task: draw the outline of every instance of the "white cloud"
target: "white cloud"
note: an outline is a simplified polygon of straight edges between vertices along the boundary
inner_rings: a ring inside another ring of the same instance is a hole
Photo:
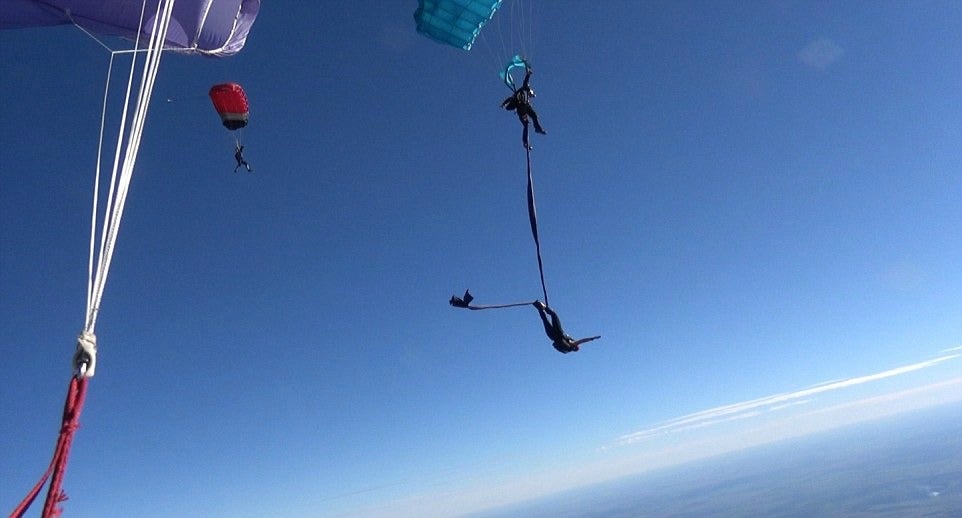
[[[842,48],[830,39],[822,37],[811,42],[802,49],[797,54],[800,61],[806,65],[819,70],[824,70],[841,59],[845,52]]]
[[[779,405],[772,406],[769,410],[772,411],[780,410],[786,408],[799,405],[807,404],[811,402],[811,399],[804,399],[802,400],[794,401]]]
[[[930,360],[899,367],[868,375],[818,384],[797,391],[772,395],[752,400],[717,407],[697,412],[666,421],[645,429],[618,437],[615,442],[619,446],[628,445],[654,436],[709,426],[722,422],[751,417],[806,402],[809,396],[871,382],[920,370],[962,356],[962,353],[944,355]]]

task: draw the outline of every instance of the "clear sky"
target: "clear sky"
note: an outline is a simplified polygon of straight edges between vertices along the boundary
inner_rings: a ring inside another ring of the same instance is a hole
[[[66,478],[67,516],[278,516],[449,515],[868,418],[962,398],[962,188],[962,6],[956,2],[756,2],[508,1],[471,52],[445,47],[414,32],[415,0],[265,3],[242,53],[222,60],[166,54],[161,67],[97,328],[100,355]],[[0,505],[12,509],[46,467],[54,445],[76,336],[83,326],[91,193],[108,52],[74,27],[0,31],[0,438]],[[470,287],[480,304],[534,300],[542,293],[526,214],[524,157],[517,118],[497,106],[508,92],[497,76],[501,64],[516,51],[525,51],[534,65],[535,106],[549,135],[531,135],[541,237],[550,300],[571,335],[604,335],[573,355],[554,352],[532,307],[470,313],[449,307],[448,298]],[[205,95],[212,83],[242,83],[253,106],[244,139],[255,173],[234,173],[231,140]]]

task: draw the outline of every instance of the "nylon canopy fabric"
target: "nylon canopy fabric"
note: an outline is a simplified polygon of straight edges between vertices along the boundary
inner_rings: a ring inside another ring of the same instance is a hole
[[[174,6],[172,17],[165,44],[168,49],[179,49],[184,52],[220,57],[233,55],[242,49],[260,6],[260,0],[178,0]],[[74,23],[94,33],[133,39],[137,37],[143,0],[1,0],[0,5],[0,29],[10,29],[70,24]],[[154,15],[160,0],[146,0],[143,36],[149,37]]]
[[[215,109],[220,116],[223,124],[228,130],[236,130],[247,126],[249,115],[249,105],[247,97],[242,87],[236,83],[227,83],[215,85],[210,89],[209,94]]]
[[[491,19],[501,4],[503,0],[419,0],[419,6],[414,15],[418,32],[436,41],[464,49],[470,50],[476,38],[487,21]]]

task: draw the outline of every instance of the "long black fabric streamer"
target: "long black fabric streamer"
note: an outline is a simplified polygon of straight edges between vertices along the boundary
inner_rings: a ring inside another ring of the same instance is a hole
[[[542,260],[535,199],[533,178],[531,165],[530,148],[526,152],[527,176],[527,197],[529,220],[533,239],[535,243],[541,284],[545,306],[549,305]],[[474,298],[467,289],[463,297],[452,296],[448,303],[455,307],[472,310],[499,309],[532,305],[537,301],[490,305],[471,305]]]
[[[530,149],[526,150],[527,174],[527,196],[529,219],[532,233],[536,248],[537,258],[545,305],[550,307],[544,275],[537,219],[533,180],[530,155]]]
[[[469,292],[467,289],[463,297],[452,296],[448,303],[455,307],[472,310],[477,310],[494,309],[527,306],[533,305],[535,301],[505,304],[491,305],[472,305],[471,303],[474,298]]]

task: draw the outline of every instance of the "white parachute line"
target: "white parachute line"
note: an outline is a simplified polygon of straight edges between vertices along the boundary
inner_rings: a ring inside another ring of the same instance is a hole
[[[105,49],[110,53],[116,52],[111,48],[89,31],[79,24],[67,13],[68,16],[72,24]]]
[[[93,335],[106,281],[110,266],[129,187],[141,140],[145,121],[170,23],[174,0],[166,0],[163,4],[159,4],[146,54],[145,61],[129,132],[126,131],[134,75],[137,65],[136,56],[131,64],[117,144],[101,237],[97,269],[89,295],[85,334]],[[146,3],[143,2],[140,25],[142,26]],[[135,51],[139,48],[140,32],[135,43]],[[123,144],[125,133],[128,137],[126,147]],[[122,166],[120,162],[121,149],[124,155]],[[121,170],[118,177],[118,165]]]
[[[94,258],[96,251],[96,231],[98,226],[97,213],[99,198],[99,191],[103,150],[103,144],[109,88],[115,55],[111,53],[105,84],[98,144],[94,183],[90,235],[88,266],[87,299],[86,313],[88,320],[94,305],[93,298],[94,268]]]
[[[504,59],[506,55],[510,58],[513,54],[513,51],[506,46],[504,39],[503,29],[504,25],[502,22],[505,14],[508,13],[501,13],[502,15],[497,26],[497,30],[501,48],[500,56]],[[508,25],[510,26],[510,22]]]
[[[516,52],[520,48],[520,52],[524,53],[523,42],[521,38],[521,32],[518,28],[518,18],[516,13],[519,2],[514,0],[511,4],[510,18],[509,19],[510,23],[509,27],[511,44],[511,52]],[[519,41],[516,43],[515,41],[516,33]]]
[[[525,46],[526,46],[525,51],[528,55],[533,57],[535,54],[535,50],[534,46],[535,42],[535,15],[534,8],[535,1],[525,2],[528,7],[527,23],[524,26],[527,40]],[[522,6],[522,12],[524,7]]]
[[[130,49],[116,50],[112,51],[112,54],[120,55],[129,54],[142,54],[147,53],[150,49],[142,48],[133,48],[135,49]]]
[[[527,29],[525,11],[525,4],[520,2],[516,2],[520,4],[518,11],[519,11],[519,44],[522,52],[525,57],[529,57],[528,52]]]
[[[112,250],[118,234],[122,216],[125,205],[134,167],[138,154],[148,107],[157,73],[165,34],[165,28],[169,25],[171,0],[169,2],[160,22],[161,26],[161,31],[156,31],[156,23],[154,34],[159,36],[156,40],[152,37],[143,72],[138,98],[138,103],[134,111],[133,122],[128,141],[115,204],[112,215],[109,248]],[[112,253],[107,254],[104,274],[101,278],[101,283],[104,283],[112,260]]]
[[[492,48],[494,43],[489,43],[485,35],[486,31],[482,30],[479,34],[480,43],[471,48],[481,47],[484,48],[485,53],[490,61],[492,62],[494,70],[500,70],[504,64],[500,62],[496,49]],[[491,28],[494,29],[494,24],[491,24]]]
[[[91,296],[91,303],[86,317],[85,332],[93,333],[102,295],[104,282],[106,257],[110,252],[108,245],[108,234],[110,226],[111,208],[114,203],[114,198],[123,139],[126,129],[127,119],[134,74],[137,62],[135,57],[132,61],[128,78],[123,110],[121,116],[114,156],[112,171],[99,247],[98,266],[93,283],[94,287]],[[142,25],[146,2],[142,6],[140,25]],[[139,47],[140,33],[135,41],[135,47]]]
[[[169,23],[172,0],[169,0],[165,5],[165,13],[155,18],[151,37],[145,62],[129,134],[120,175],[117,183],[115,201],[107,207],[111,212],[105,241],[102,248],[103,262],[98,276],[97,291],[98,302],[102,295],[112,260],[114,248],[134,167],[138,153],[146,114],[155,79],[167,27]],[[91,317],[91,328],[96,322],[96,311]],[[124,103],[129,105],[129,99]]]

